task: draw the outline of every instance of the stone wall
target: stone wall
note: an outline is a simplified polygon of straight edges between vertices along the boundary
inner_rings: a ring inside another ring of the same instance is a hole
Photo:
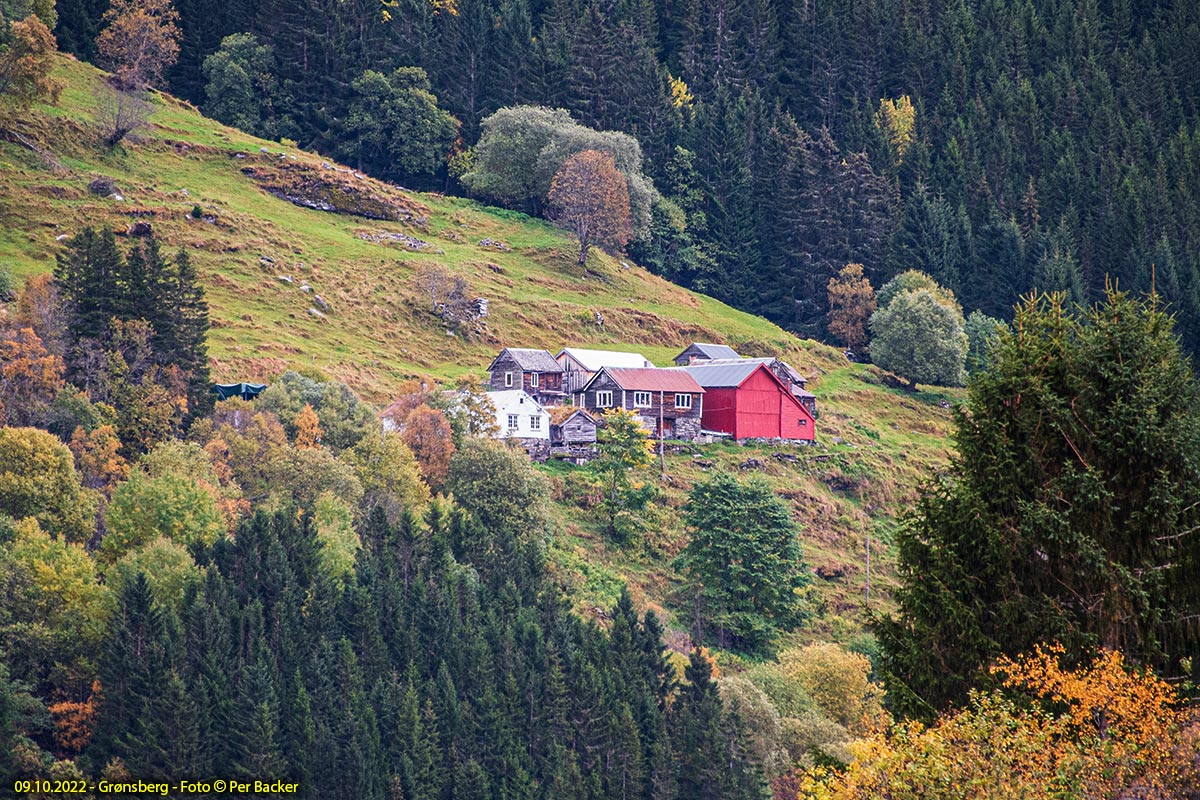
[[[674,421],[674,438],[690,441],[700,438],[701,434],[701,421],[697,418],[679,418]]]

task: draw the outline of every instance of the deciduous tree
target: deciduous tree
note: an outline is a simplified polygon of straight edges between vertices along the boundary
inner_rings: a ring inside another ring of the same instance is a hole
[[[511,535],[528,538],[542,535],[548,523],[547,490],[544,479],[534,470],[525,454],[493,440],[473,438],[464,440],[451,461],[446,487],[458,504],[475,515],[487,531],[500,529]]]
[[[408,415],[401,437],[413,452],[426,482],[434,491],[440,490],[447,477],[450,463],[455,451],[452,428],[442,411],[422,405],[418,407]]]
[[[34,103],[46,99],[55,103],[63,85],[50,76],[56,45],[54,37],[44,21],[32,13],[22,20],[7,20],[0,8],[0,112],[7,111],[6,107],[22,111]]]
[[[213,544],[225,531],[224,520],[212,496],[190,478],[168,474],[151,477],[141,470],[134,470],[128,480],[117,486],[105,513],[107,530],[98,550],[99,558],[108,563],[114,563],[127,553],[162,537],[187,547],[201,547]]]
[[[893,284],[907,276],[920,273],[906,273],[881,289],[880,298],[887,301],[871,317],[871,359],[881,367],[900,374],[909,380],[909,389],[915,391],[918,382],[952,386],[962,385],[968,343],[961,310],[948,292],[940,287],[911,289],[884,292]]]
[[[95,530],[96,494],[81,487],[70,450],[51,434],[34,428],[0,428],[0,513],[15,519],[34,517],[43,530],[54,536],[73,542],[87,541]]]
[[[585,150],[569,158],[554,176],[547,199],[551,218],[575,234],[580,243],[579,266],[585,265],[590,247],[596,245],[609,250],[622,248],[632,236],[628,189],[626,182],[616,168],[611,156],[597,151]]]
[[[863,274],[862,264],[849,264],[828,282],[828,328],[830,333],[849,348],[861,350],[868,341],[867,324],[876,307],[875,293],[869,281]]]
[[[16,427],[37,424],[49,404],[65,384],[63,379],[64,369],[62,359],[47,352],[40,339],[31,327],[0,332],[0,424]]]
[[[647,430],[632,412],[618,408],[603,414],[602,425],[597,432],[599,455],[588,464],[589,470],[598,476],[603,486],[604,498],[601,504],[607,518],[608,532],[610,537],[618,538],[617,517],[630,500],[628,496],[631,489],[642,486],[643,481],[639,476],[653,461],[653,445]]]
[[[165,70],[174,64],[179,55],[179,40],[182,34],[178,26],[179,15],[171,0],[112,0],[103,18],[106,26],[97,39],[97,48],[105,66],[112,71],[120,87],[129,90],[141,90],[159,83]]]

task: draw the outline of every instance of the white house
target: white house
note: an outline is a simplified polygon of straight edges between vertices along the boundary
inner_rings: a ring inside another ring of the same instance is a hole
[[[549,440],[551,419],[549,412],[540,404],[524,391],[518,389],[486,392],[495,408],[498,438],[541,439]]]

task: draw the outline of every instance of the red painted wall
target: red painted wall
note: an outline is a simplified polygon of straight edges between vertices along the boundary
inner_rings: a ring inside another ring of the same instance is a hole
[[[732,388],[714,388],[706,390],[703,399],[701,421],[703,428],[710,430],[730,433],[734,433],[736,422],[736,413],[735,406],[737,389]]]
[[[806,409],[767,372],[764,367],[752,373],[738,388],[709,388],[704,395],[702,423],[706,429],[730,433],[735,439],[758,438],[782,438],[812,441],[815,437],[815,421]]]

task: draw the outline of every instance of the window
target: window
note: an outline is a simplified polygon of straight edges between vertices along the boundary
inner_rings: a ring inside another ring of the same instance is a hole
[[[807,425],[807,420],[804,418],[800,418],[799,421],[799,427],[806,427]]]
[[[675,394],[675,407],[679,409],[688,409],[692,408],[692,394]]]
[[[539,375],[536,371],[530,374],[530,383],[531,387],[537,387],[539,384]]]
[[[515,414],[507,414],[507,426],[510,431],[518,429],[519,425],[519,415]]]
[[[541,431],[541,418],[536,415],[530,415],[530,429],[534,431]]]
[[[504,383],[505,387],[512,387],[513,383],[513,372],[504,372]]]
[[[634,407],[650,407],[652,404],[652,393],[643,391],[634,391]]]
[[[596,398],[596,407],[611,407],[613,404],[613,393],[610,389],[609,391],[597,391],[595,396]]]

